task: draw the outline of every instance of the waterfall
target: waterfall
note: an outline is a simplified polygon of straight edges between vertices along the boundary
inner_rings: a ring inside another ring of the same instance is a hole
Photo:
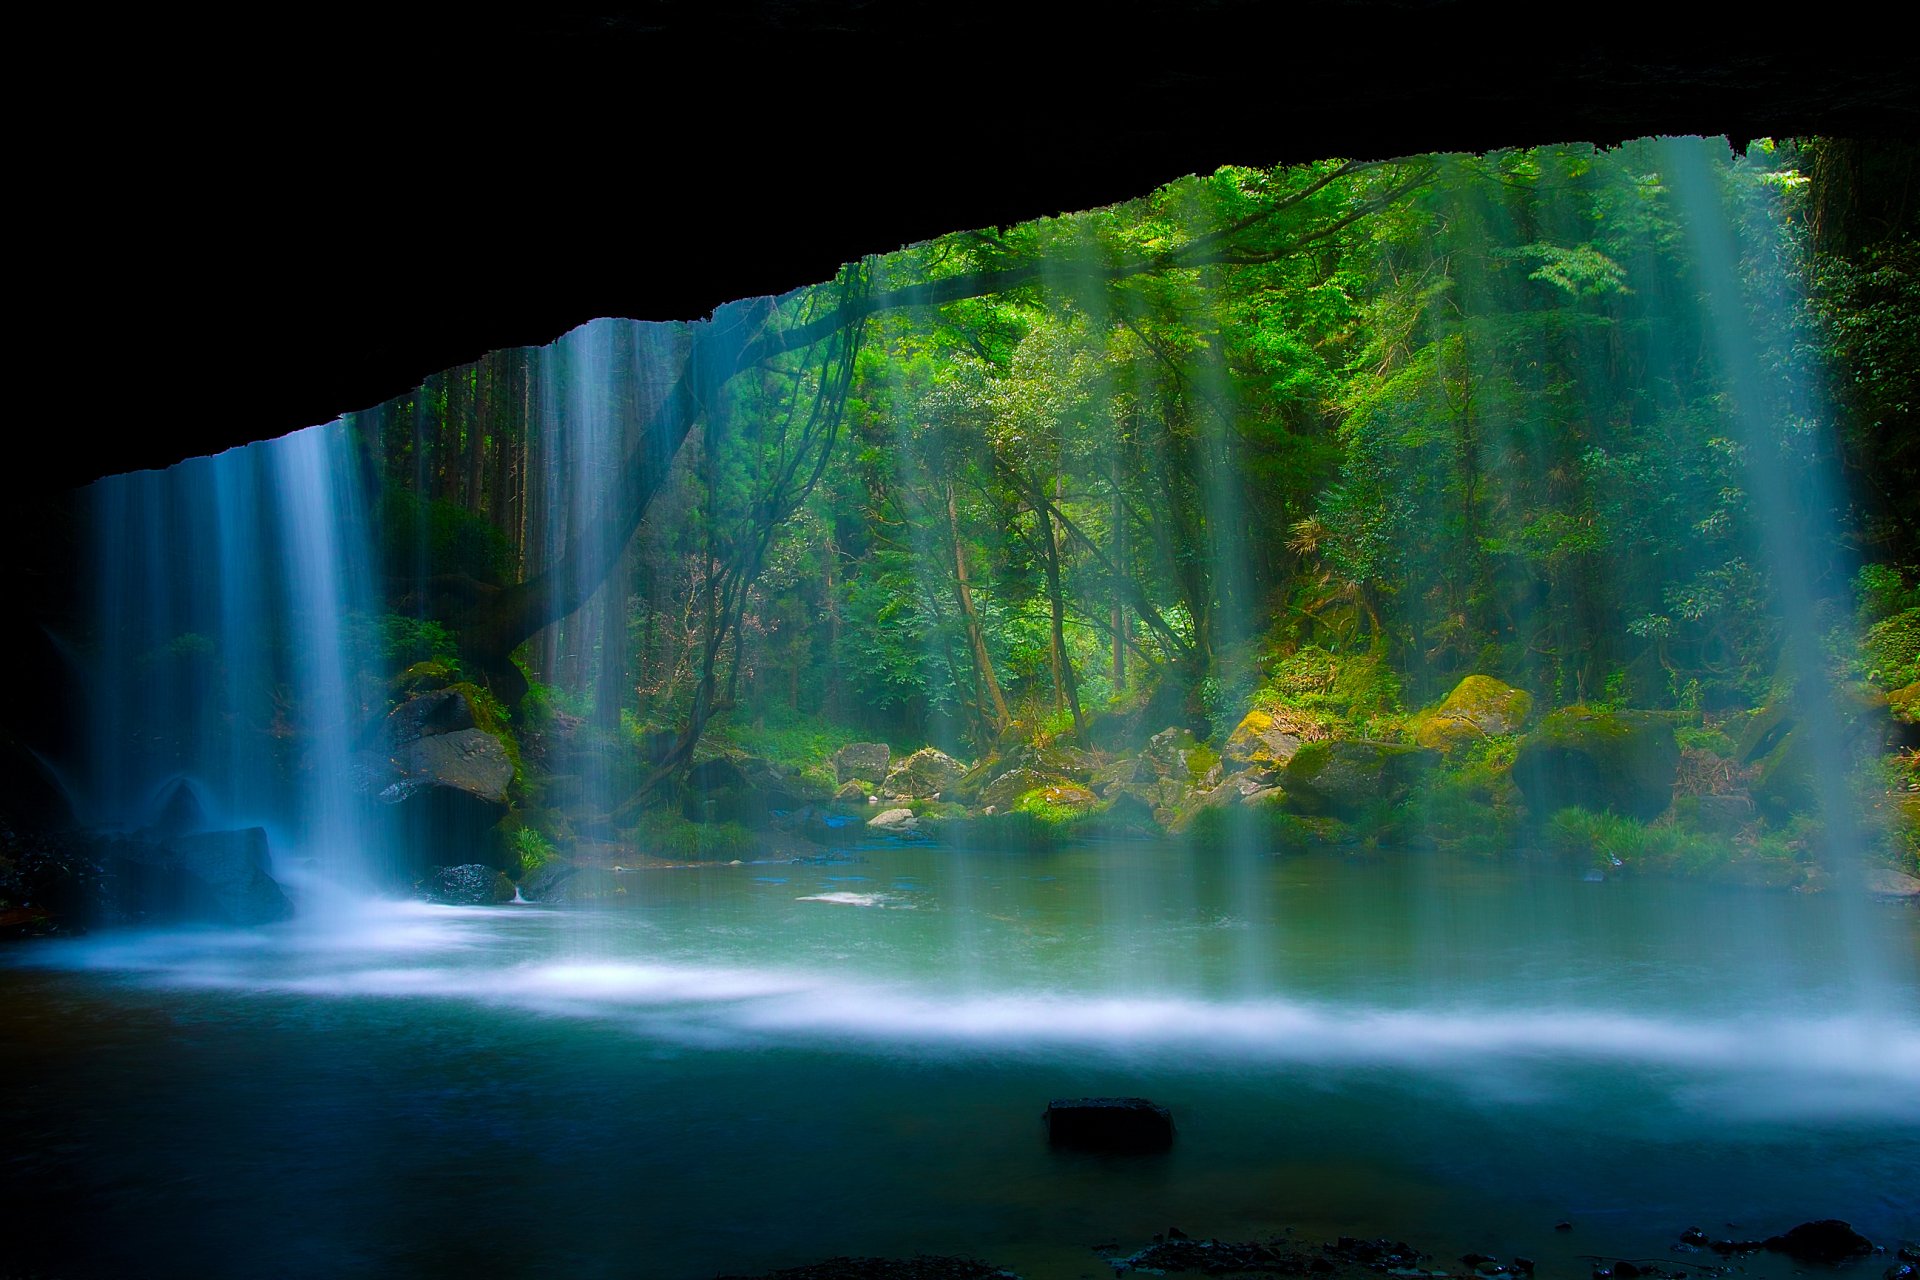
[[[383,867],[379,841],[352,784],[352,752],[370,717],[385,709],[375,695],[378,610],[365,505],[349,430],[338,422],[170,468],[107,478],[91,488],[94,600],[89,756],[85,792],[92,823],[131,832],[151,828],[183,780],[204,810],[199,824],[216,827],[265,826],[278,870],[307,865],[340,882],[365,882]]]

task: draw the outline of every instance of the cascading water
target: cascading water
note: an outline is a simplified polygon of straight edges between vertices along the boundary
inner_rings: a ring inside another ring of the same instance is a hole
[[[91,821],[132,831],[154,825],[174,779],[184,779],[205,805],[204,824],[223,827],[265,825],[281,872],[310,868],[335,883],[367,887],[388,871],[388,855],[353,781],[356,739],[385,706],[363,683],[378,664],[369,627],[378,613],[364,500],[349,431],[335,423],[157,472],[109,478],[93,487],[96,657],[90,682],[93,750],[86,789]]]

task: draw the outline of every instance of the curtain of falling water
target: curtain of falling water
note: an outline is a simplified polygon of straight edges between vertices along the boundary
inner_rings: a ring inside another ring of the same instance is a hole
[[[379,666],[370,649],[377,604],[367,535],[367,511],[348,431],[338,423],[157,471],[112,477],[92,487],[95,607],[88,802],[94,822],[135,830],[154,822],[174,778],[190,782],[214,826],[266,825],[278,870],[297,860],[341,881],[361,881],[381,868],[384,855],[351,785],[351,752],[368,716],[381,709],[361,683]]]

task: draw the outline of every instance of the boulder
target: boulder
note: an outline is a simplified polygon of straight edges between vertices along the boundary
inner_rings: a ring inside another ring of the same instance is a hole
[[[839,802],[864,803],[869,795],[873,793],[873,784],[859,779],[853,779],[842,784],[834,794],[833,799]]]
[[[1290,804],[1302,813],[1353,817],[1379,804],[1395,802],[1405,797],[1416,780],[1433,764],[1435,753],[1426,749],[1401,744],[1356,740],[1307,743],[1291,758],[1284,775],[1285,790]]]
[[[417,894],[428,901],[446,905],[493,905],[512,901],[515,896],[514,886],[502,872],[478,863],[438,868],[416,887]]]
[[[919,825],[919,820],[909,808],[890,808],[882,811],[867,822],[868,828],[881,833],[903,833],[915,831]]]
[[[1920,878],[1892,868],[1874,867],[1865,872],[1864,880],[1867,891],[1875,897],[1920,904]]]
[[[385,719],[383,727],[386,742],[391,745],[399,745],[425,737],[447,734],[478,728],[478,721],[469,700],[463,691],[453,688],[443,688],[417,694],[391,711]]]
[[[1306,741],[1300,734],[1293,732],[1270,711],[1257,708],[1249,711],[1231,733],[1222,754],[1222,760],[1231,772],[1247,772],[1276,780]]]
[[[887,777],[892,752],[887,744],[859,742],[846,745],[834,753],[831,759],[836,781],[841,784],[858,779],[878,779]]]
[[[185,777],[176,777],[166,784],[158,798],[157,815],[153,822],[146,830],[147,835],[162,840],[204,830],[210,825],[205,809],[192,784]]]
[[[1887,702],[1889,714],[1896,723],[1905,726],[1920,726],[1920,680],[1888,693]]]
[[[1017,767],[999,776],[979,792],[978,803],[982,806],[991,806],[997,809],[1009,808],[1028,792],[1063,783],[1064,779],[1046,775],[1029,768]]]
[[[926,798],[944,792],[967,773],[966,767],[952,757],[934,747],[927,747],[913,753],[888,772],[879,793],[884,798]]]
[[[1158,775],[1149,762],[1138,756],[1124,756],[1098,767],[1094,772],[1090,780],[1091,787],[1102,795],[1110,794],[1116,788],[1123,789],[1152,783],[1158,780]]]
[[[459,794],[492,809],[504,808],[514,772],[513,759],[500,739],[477,724],[475,712],[466,690],[458,686],[421,693],[398,706],[376,727],[375,744],[360,752],[355,765],[356,784],[363,793],[395,805],[424,790],[439,790]]]
[[[1578,705],[1551,712],[1520,743],[1511,774],[1536,819],[1570,806],[1609,811],[1642,820],[1655,818],[1669,807],[1680,758],[1673,727],[1666,718],[1646,713],[1605,711]]]
[[[1092,780],[1097,764],[1094,757],[1067,743],[1053,742],[1042,745],[1029,742],[1020,742],[1010,746],[1002,755],[1003,763],[1009,767],[1018,767],[1084,784]]]
[[[1822,1264],[1835,1264],[1850,1258],[1870,1254],[1873,1249],[1872,1242],[1854,1230],[1844,1221],[1828,1219],[1803,1223],[1778,1236],[1771,1237],[1763,1242],[1766,1249],[1784,1254],[1800,1262]]]
[[[1415,739],[1420,745],[1445,752],[1488,738],[1522,731],[1530,715],[1533,701],[1531,694],[1484,675],[1468,675],[1439,703],[1415,716],[1412,727]]]
[[[1157,778],[1173,778],[1189,785],[1193,780],[1193,772],[1188,759],[1199,747],[1199,743],[1188,729],[1176,726],[1164,729],[1152,736],[1138,758],[1141,764]]]
[[[424,737],[406,744],[389,759],[394,777],[378,794],[379,799],[395,804],[423,788],[440,788],[459,792],[491,805],[503,807],[508,803],[507,790],[514,773],[512,760],[497,737],[477,728]]]
[[[283,920],[293,915],[293,906],[270,874],[266,831],[257,828],[195,833],[162,842],[137,839],[112,840],[102,847],[109,894],[117,916],[140,922],[209,921],[237,925],[257,925]]]
[[[1123,791],[1116,793],[1101,807],[1077,824],[1076,835],[1112,838],[1147,838],[1163,834],[1163,829],[1156,817],[1152,806],[1135,794]]]
[[[1049,1143],[1053,1147],[1112,1153],[1145,1153],[1169,1150],[1174,1140],[1174,1124],[1168,1108],[1141,1097],[1090,1097],[1052,1100],[1043,1114]]]

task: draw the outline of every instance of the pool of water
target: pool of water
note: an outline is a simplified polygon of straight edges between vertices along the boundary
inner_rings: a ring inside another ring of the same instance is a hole
[[[1243,856],[1139,844],[1012,855],[898,846],[789,862],[625,872],[622,897],[605,907],[465,909],[310,900],[300,920],[268,929],[114,934],[0,952],[0,1094],[9,1100],[0,1200],[18,1215],[7,1249],[18,1265],[57,1275],[521,1275],[707,1277],[846,1254],[972,1253],[1037,1279],[1109,1275],[1091,1245],[1137,1246],[1172,1224],[1198,1236],[1392,1234],[1442,1253],[1527,1254],[1548,1274],[1586,1275],[1585,1254],[1661,1257],[1682,1228],[1761,1236],[1810,1218],[1839,1216],[1890,1245],[1920,1232],[1920,913],[1844,899],[1582,878],[1557,867]],[[1038,1117],[1051,1096],[1143,1093],[1173,1108],[1180,1137],[1168,1156],[1121,1158],[1049,1152]]]

